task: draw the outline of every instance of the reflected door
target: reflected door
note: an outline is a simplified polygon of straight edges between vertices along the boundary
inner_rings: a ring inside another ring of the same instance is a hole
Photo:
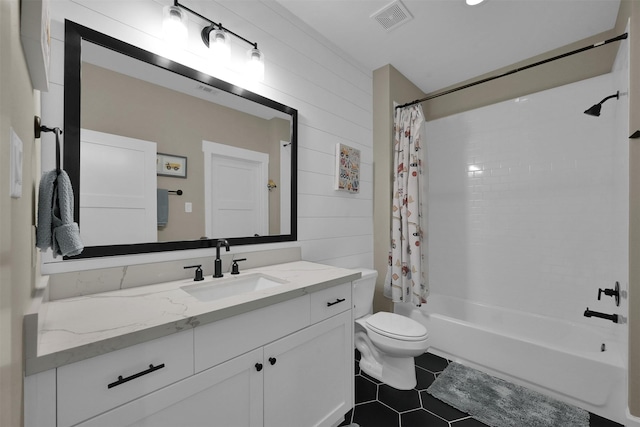
[[[280,206],[280,234],[291,234],[291,184],[292,180],[291,173],[292,151],[292,144],[286,141],[281,141],[280,144]]]
[[[157,242],[156,143],[152,142],[82,129],[81,134],[81,158],[80,229],[81,237],[85,246]]]
[[[249,236],[262,236],[268,234],[268,202],[267,191],[269,156],[268,154],[207,141],[203,141],[203,150],[205,154],[205,213],[207,238],[223,238]]]

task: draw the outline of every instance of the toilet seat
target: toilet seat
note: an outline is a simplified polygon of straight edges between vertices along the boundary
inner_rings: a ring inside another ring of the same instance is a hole
[[[393,313],[385,312],[378,312],[366,318],[366,325],[371,331],[389,338],[405,341],[420,341],[428,338],[428,333],[425,327],[416,321],[410,318]]]

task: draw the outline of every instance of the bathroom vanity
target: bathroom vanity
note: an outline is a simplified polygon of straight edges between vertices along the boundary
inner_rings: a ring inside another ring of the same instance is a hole
[[[42,303],[25,317],[25,426],[204,426],[337,426],[353,405],[353,353],[352,280],[359,278],[360,272],[300,261],[243,271],[240,275],[202,281],[182,280]],[[257,289],[243,288],[245,283],[269,282],[269,286],[256,285]],[[216,288],[229,287],[231,295],[208,291]]]

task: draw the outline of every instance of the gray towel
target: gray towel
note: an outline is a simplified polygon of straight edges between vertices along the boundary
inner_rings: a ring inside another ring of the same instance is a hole
[[[169,211],[168,190],[157,188],[157,227],[165,227],[168,222]]]
[[[54,185],[57,175],[56,171],[44,172],[41,178],[39,186],[39,193],[36,238],[36,246],[44,251],[52,246],[52,215],[54,191]]]
[[[51,247],[54,257],[58,255],[67,256],[72,256],[80,254],[84,248],[81,239],[78,225],[73,221],[74,199],[73,190],[67,173],[63,170],[58,173],[54,170],[44,173],[41,179],[39,189],[38,214],[38,223],[36,233],[36,246],[43,251]]]

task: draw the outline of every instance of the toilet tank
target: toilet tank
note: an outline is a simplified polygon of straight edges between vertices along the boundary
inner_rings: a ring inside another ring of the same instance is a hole
[[[376,281],[378,274],[376,270],[361,268],[352,269],[361,272],[362,278],[352,281],[353,289],[354,315],[356,319],[372,313],[373,300],[376,283]]]

